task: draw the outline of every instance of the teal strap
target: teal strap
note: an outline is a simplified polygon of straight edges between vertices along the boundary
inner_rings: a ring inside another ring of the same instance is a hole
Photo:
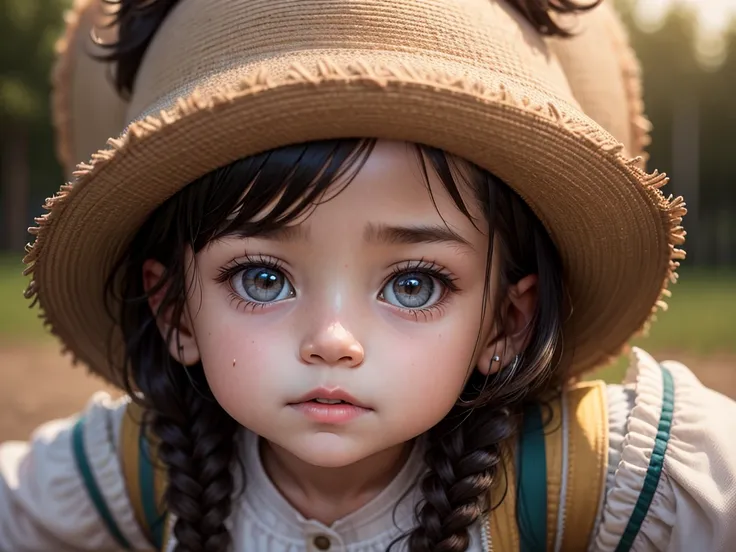
[[[161,549],[163,545],[163,524],[165,519],[165,515],[159,515],[155,495],[154,470],[147,439],[141,430],[139,452],[139,481],[142,505],[147,526],[148,526],[153,543],[157,550]]]
[[[547,501],[546,458],[544,427],[541,411],[539,404],[531,404],[525,411],[518,453],[517,470],[517,522],[519,527],[520,541],[520,552],[532,552],[545,549],[547,540]]]
[[[642,489],[627,526],[617,547],[615,552],[628,552],[631,548],[636,537],[647,514],[657,488],[663,467],[665,455],[670,435],[673,416],[674,400],[674,383],[672,374],[662,365],[663,389],[663,403],[654,446]]]
[[[121,547],[126,550],[131,550],[132,548],[119,529],[107,506],[94,477],[85,452],[83,432],[84,425],[84,419],[82,416],[76,423],[73,428],[72,437],[73,450],[77,467],[81,475],[88,494],[105,525],[110,534]]]

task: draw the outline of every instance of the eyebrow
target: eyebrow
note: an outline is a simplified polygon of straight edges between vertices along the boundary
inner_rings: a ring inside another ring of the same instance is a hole
[[[471,249],[475,249],[468,241],[447,227],[439,225],[425,225],[397,226],[382,224],[375,224],[369,223],[366,227],[364,233],[364,239],[367,243],[376,244],[400,244],[447,243],[459,245]],[[287,225],[261,233],[254,237],[261,239],[276,241],[309,241],[309,230],[301,225]]]
[[[287,242],[300,241],[309,241],[309,232],[303,225],[287,225],[261,232],[251,237],[273,241],[283,241]]]
[[[394,226],[381,224],[377,225],[369,224],[366,228],[364,235],[364,240],[370,243],[387,244],[410,244],[433,243],[451,243],[473,249],[472,245],[466,240],[446,226],[436,225]]]

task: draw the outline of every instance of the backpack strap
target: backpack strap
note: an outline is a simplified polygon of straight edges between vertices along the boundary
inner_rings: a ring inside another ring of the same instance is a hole
[[[566,482],[562,504],[563,510],[559,525],[562,529],[561,542],[561,550],[574,552],[587,550],[603,505],[608,465],[608,449],[609,445],[606,385],[603,381],[577,383],[567,390],[563,402],[567,419],[566,444]]]
[[[554,552],[558,538],[558,521],[561,511],[561,494],[563,487],[563,468],[566,464],[566,440],[564,436],[566,429],[563,418],[563,402],[562,397],[557,397],[556,400],[548,400],[548,408],[544,410],[546,424],[544,434],[544,439],[546,474],[547,504],[546,520],[547,528],[546,549],[550,552]]]
[[[546,446],[544,430],[545,425],[539,403],[527,406],[523,419],[522,438],[519,443],[516,460],[517,486],[517,501],[516,516],[520,529],[520,538],[521,552],[532,552],[544,549],[547,541],[547,517],[549,498],[547,483],[547,467]]]
[[[132,550],[131,546],[119,528],[106,503],[103,495],[98,485],[92,469],[89,463],[85,449],[84,440],[84,427],[85,417],[80,417],[72,428],[72,447],[76,465],[86,490],[92,502],[109,533],[121,548],[125,550]]]
[[[492,543],[492,550],[501,550],[505,552],[520,552],[520,535],[516,520],[516,505],[517,499],[516,478],[514,462],[515,452],[518,440],[514,439],[510,442],[504,444],[501,448],[501,454],[502,460],[497,471],[497,480],[493,485],[489,495],[491,505],[490,518],[490,536]]]
[[[605,382],[585,382],[574,386],[538,404],[530,405],[525,411],[521,430],[517,439],[503,448],[503,467],[491,492],[491,504],[496,507],[501,497],[503,502],[490,512],[490,529],[493,548],[511,552],[528,552],[545,549],[549,552],[586,550],[600,512],[606,482],[608,451],[608,427]],[[599,492],[590,492],[597,488]]]
[[[547,463],[545,425],[542,409],[539,404],[529,404],[525,410],[519,437],[502,447],[502,463],[494,489],[499,496],[492,491],[492,504],[498,507],[491,513],[490,528],[493,549],[514,552],[532,552],[544,549],[548,531],[548,471],[554,471],[554,467]]]
[[[120,436],[120,457],[126,488],[136,520],[149,541],[158,550],[163,550],[168,538],[168,516],[164,506],[164,494],[166,486],[166,473],[164,467],[156,462],[157,441],[151,433],[142,431],[142,426],[144,411],[138,403],[130,402],[123,417]]]

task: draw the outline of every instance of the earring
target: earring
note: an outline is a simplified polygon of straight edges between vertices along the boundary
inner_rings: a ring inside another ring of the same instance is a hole
[[[496,355],[495,354],[492,358],[492,362],[500,362],[500,356]]]

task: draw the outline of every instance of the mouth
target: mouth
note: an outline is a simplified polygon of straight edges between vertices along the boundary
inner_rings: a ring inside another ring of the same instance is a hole
[[[323,405],[339,405],[352,406],[368,410],[372,410],[368,406],[361,402],[350,394],[339,388],[330,388],[320,387],[309,392],[289,405],[293,405],[307,403],[313,403]]]
[[[346,392],[338,388],[329,389],[321,387],[304,395],[295,402],[287,405],[311,421],[320,425],[330,425],[347,424],[369,413],[373,410]]]

